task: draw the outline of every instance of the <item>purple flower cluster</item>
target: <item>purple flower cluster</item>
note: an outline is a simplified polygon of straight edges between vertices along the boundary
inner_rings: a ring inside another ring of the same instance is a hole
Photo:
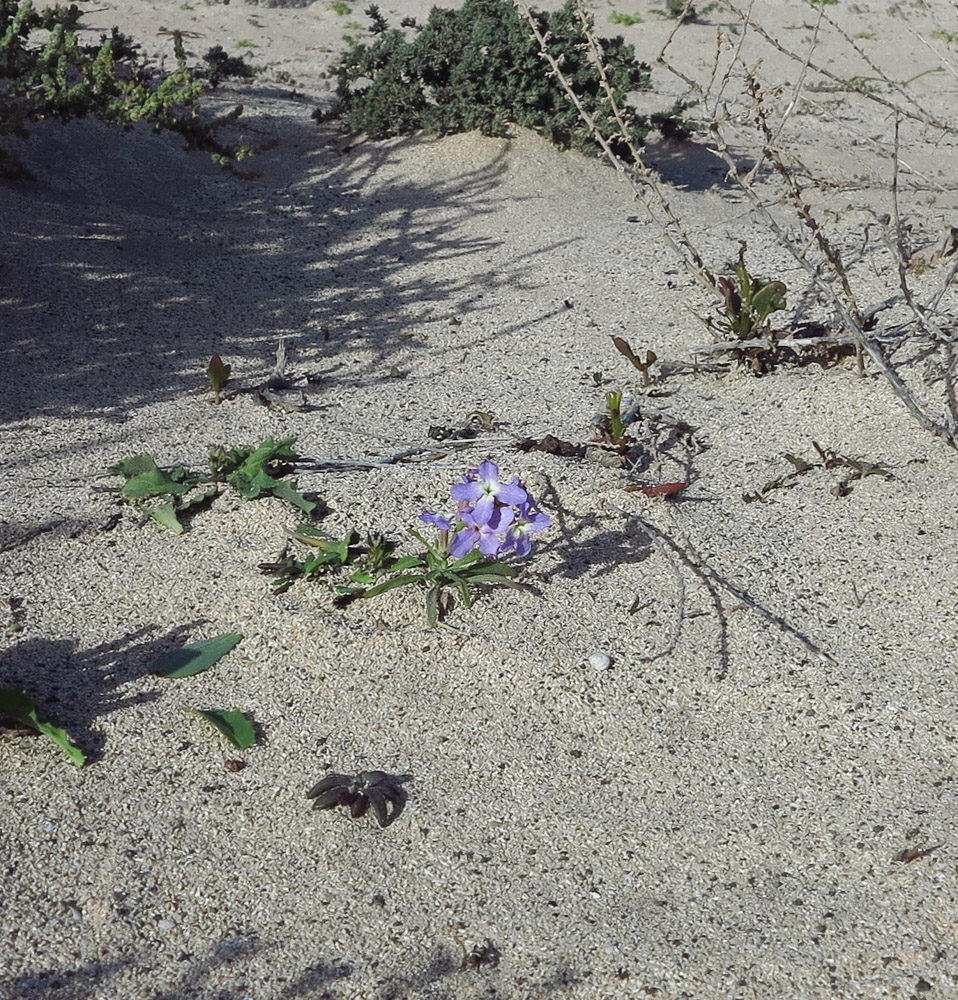
[[[477,548],[486,557],[495,558],[512,552],[522,559],[532,551],[531,534],[544,530],[552,524],[549,516],[539,510],[517,476],[511,483],[500,482],[498,465],[488,460],[465,473],[463,482],[452,486],[451,497],[459,503],[458,521],[454,522],[431,511],[423,513],[420,519],[437,527],[444,533],[454,532],[449,543],[449,552],[457,560]]]

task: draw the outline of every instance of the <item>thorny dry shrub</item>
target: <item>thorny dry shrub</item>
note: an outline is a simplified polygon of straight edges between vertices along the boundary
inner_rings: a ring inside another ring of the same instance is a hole
[[[710,344],[696,353],[736,357],[765,372],[787,359],[835,362],[848,353],[858,356],[859,371],[878,369],[921,426],[958,449],[958,404],[955,387],[955,322],[944,311],[958,267],[958,227],[941,225],[939,229],[918,228],[912,220],[921,200],[953,194],[920,168],[921,154],[942,141],[954,141],[958,128],[927,110],[912,83],[931,72],[958,73],[941,52],[934,52],[929,69],[900,82],[869,57],[863,42],[820,5],[807,7],[801,42],[785,44],[752,10],[724,1],[707,27],[675,25],[656,63],[682,81],[708,131],[707,147],[720,159],[758,225],[769,229],[808,277],[805,289],[789,289],[789,304],[795,303],[791,322],[766,323],[741,339]],[[719,311],[729,304],[729,276],[735,263],[705,260],[687,221],[674,210],[667,183],[644,162],[640,149],[632,149],[633,165],[613,153],[625,133],[601,135],[594,119],[568,86],[565,91],[611,162],[631,177],[635,195],[698,281],[714,296]],[[808,168],[800,156],[802,122],[810,115],[831,126],[849,152],[849,173],[834,178]],[[706,70],[682,64],[684,31],[715,31],[714,56]],[[865,178],[855,176],[854,164],[866,161],[887,180],[884,202],[867,203]],[[850,225],[835,208],[835,196],[854,193],[869,221]],[[885,267],[884,286],[895,290],[877,303],[864,297],[868,268]],[[563,84],[563,68],[552,59],[532,17],[526,18],[552,74]],[[791,84],[769,78],[764,63],[781,65],[783,56],[795,69]],[[593,59],[602,75],[601,57],[580,2],[580,14]],[[819,52],[825,31],[843,54],[826,62]],[[613,120],[623,115],[609,86],[604,93]],[[754,277],[767,263],[743,257],[738,258]],[[930,42],[912,30],[916,47]]]

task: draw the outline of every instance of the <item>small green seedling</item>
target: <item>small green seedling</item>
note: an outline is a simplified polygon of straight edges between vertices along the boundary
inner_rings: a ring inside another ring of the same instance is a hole
[[[277,576],[272,591],[277,594],[285,592],[297,579],[312,580],[338,572],[348,566],[354,569],[348,578],[351,583],[365,586],[374,584],[384,574],[404,567],[411,568],[416,562],[405,563],[393,557],[395,543],[376,533],[369,533],[364,543],[356,530],[350,530],[340,540],[309,524],[301,524],[289,533],[290,537],[314,550],[311,555],[299,560],[286,549],[276,561],[260,564],[261,572]]]
[[[651,381],[649,371],[652,365],[657,359],[657,355],[651,350],[647,351],[644,360],[635,354],[627,340],[621,337],[613,336],[612,341],[617,350],[630,361],[635,368],[640,371],[643,377],[643,387],[648,387]]]
[[[260,47],[255,43],[247,39],[243,39],[236,43],[238,48],[247,48],[251,49]]]
[[[638,14],[626,14],[615,11],[609,17],[609,22],[626,26],[632,26],[638,24],[643,23],[643,18]]]
[[[330,10],[334,13],[340,16],[345,16],[351,13],[351,9],[349,5],[341,0],[334,0],[334,2],[330,4]]]
[[[724,316],[715,323],[719,330],[741,340],[752,339],[767,332],[769,318],[773,313],[787,308],[785,283],[753,276],[748,270],[745,263],[746,244],[742,241],[739,254],[739,262],[734,268],[738,283],[732,278],[720,277],[717,282],[725,301]]]
[[[82,766],[86,759],[85,754],[71,742],[66,731],[48,722],[40,721],[35,704],[25,690],[10,688],[0,689],[0,716],[5,716],[28,728],[47,736],[60,746],[67,754],[74,765]]]
[[[230,381],[231,368],[229,364],[224,363],[220,355],[216,354],[211,357],[207,371],[207,375],[214,393],[214,403],[218,405],[223,402],[223,391]]]
[[[253,724],[243,712],[237,710],[231,711],[186,709],[187,714],[194,714],[206,720],[224,736],[235,749],[242,750],[248,749],[256,744],[256,733]]]
[[[200,641],[171,650],[159,657],[150,667],[150,673],[174,679],[188,677],[206,671],[233,649],[244,637],[239,633],[226,633],[210,639]]]
[[[931,32],[931,37],[935,39],[944,41],[949,44],[953,44],[958,43],[958,34],[941,29],[939,29]]]
[[[208,477],[179,466],[168,469],[159,469],[154,457],[146,452],[123,460],[108,468],[108,473],[125,477],[127,481],[120,491],[120,497],[141,506],[147,515],[176,534],[182,534],[185,529],[181,517],[193,513],[210,502],[218,493],[217,486],[199,487],[210,481]]]
[[[614,391],[606,394],[606,405],[609,413],[610,429],[611,438],[613,442],[618,442],[623,440],[625,436],[625,428],[621,413],[621,406],[623,394],[622,391]]]

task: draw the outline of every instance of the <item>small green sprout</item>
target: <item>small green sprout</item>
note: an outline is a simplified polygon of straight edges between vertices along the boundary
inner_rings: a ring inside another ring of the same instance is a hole
[[[643,23],[643,19],[641,15],[637,14],[625,14],[617,11],[613,11],[609,18],[609,22],[626,26],[632,26],[638,24]]]
[[[623,395],[622,391],[614,391],[606,394],[606,405],[609,412],[611,438],[614,442],[621,441],[625,435],[625,428],[621,413],[621,406]]]
[[[657,359],[657,355],[651,350],[647,351],[644,360],[637,355],[625,339],[614,335],[612,341],[617,350],[630,361],[635,368],[640,371],[643,377],[643,387],[648,387],[651,381],[649,371],[651,367]]]
[[[349,5],[341,0],[334,0],[334,2],[330,4],[330,10],[340,16],[345,16],[351,13],[351,9]]]
[[[231,366],[223,361],[219,354],[215,354],[211,357],[206,373],[214,393],[214,402],[217,406],[222,403],[224,398],[223,391],[230,381]]]
[[[769,318],[773,313],[787,308],[785,283],[753,276],[747,269],[744,258],[747,247],[744,242],[740,245],[739,262],[734,269],[739,284],[732,278],[722,277],[718,279],[719,288],[725,300],[724,316],[714,324],[723,332],[741,340],[747,340],[761,335],[767,331]]]
[[[935,39],[944,41],[949,44],[953,44],[958,43],[958,34],[941,29],[939,29],[931,32],[931,37]]]
[[[255,43],[247,39],[243,39],[236,43],[238,48],[247,48],[251,49],[260,47]]]

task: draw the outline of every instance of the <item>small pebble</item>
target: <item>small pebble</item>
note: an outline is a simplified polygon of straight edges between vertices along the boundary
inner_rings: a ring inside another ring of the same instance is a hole
[[[608,669],[611,665],[612,661],[610,656],[604,653],[598,652],[591,654],[588,658],[589,665],[595,669],[600,670]]]

